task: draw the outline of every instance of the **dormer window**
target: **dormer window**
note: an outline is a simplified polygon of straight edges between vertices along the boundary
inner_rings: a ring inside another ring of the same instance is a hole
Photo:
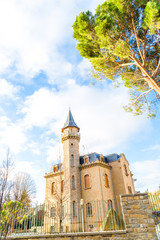
[[[53,166],[53,172],[56,172],[56,166]]]
[[[102,154],[101,157],[101,161],[104,162],[104,158]]]
[[[86,156],[84,158],[84,163],[88,163],[87,164],[89,163],[89,158],[90,157]]]

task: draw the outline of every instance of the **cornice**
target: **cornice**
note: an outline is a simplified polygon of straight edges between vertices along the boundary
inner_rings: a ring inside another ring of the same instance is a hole
[[[95,161],[97,162],[88,163],[84,163],[84,164],[79,166],[80,170],[87,168],[90,168],[95,166],[99,166],[110,169],[113,167],[111,166],[107,163],[102,163],[104,162]]]
[[[62,144],[65,140],[70,139],[78,139],[76,140],[80,141],[80,135],[78,134],[72,135],[74,134],[70,134],[66,135],[62,135],[61,140],[62,140]]]
[[[46,173],[44,177],[44,178],[48,178],[58,176],[61,174],[63,175],[63,171],[60,172],[59,170],[58,172]]]

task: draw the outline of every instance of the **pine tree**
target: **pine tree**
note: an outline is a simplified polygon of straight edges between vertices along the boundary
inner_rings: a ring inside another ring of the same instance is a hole
[[[77,47],[82,57],[89,59],[93,68],[93,75],[98,79],[106,78],[112,80],[116,80],[119,76],[124,81],[124,85],[131,90],[131,101],[128,107],[125,107],[125,109],[136,114],[142,114],[146,107],[149,111],[149,116],[154,117],[155,111],[155,104],[160,98],[160,17],[160,4],[159,0],[106,0],[103,4],[98,6],[94,15],[89,11],[85,13],[81,12],[77,17],[73,25],[74,35],[73,33],[74,38],[78,40]]]

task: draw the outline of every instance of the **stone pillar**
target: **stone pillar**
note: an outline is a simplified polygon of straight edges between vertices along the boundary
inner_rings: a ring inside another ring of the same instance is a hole
[[[148,195],[145,193],[139,193],[141,194],[137,194],[131,195],[132,194],[126,195],[121,195],[121,200],[124,217],[126,226],[127,235],[127,239],[131,240],[135,240],[135,239],[139,240],[143,239],[144,240],[155,240],[159,239],[157,237],[154,220],[151,208],[149,204]]]

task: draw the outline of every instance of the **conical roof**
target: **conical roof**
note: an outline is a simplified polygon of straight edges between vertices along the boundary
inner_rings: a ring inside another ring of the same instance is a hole
[[[62,129],[62,132],[65,128],[70,127],[74,127],[78,128],[79,131],[79,128],[75,122],[70,109],[69,108],[69,112],[67,118],[67,119]]]

